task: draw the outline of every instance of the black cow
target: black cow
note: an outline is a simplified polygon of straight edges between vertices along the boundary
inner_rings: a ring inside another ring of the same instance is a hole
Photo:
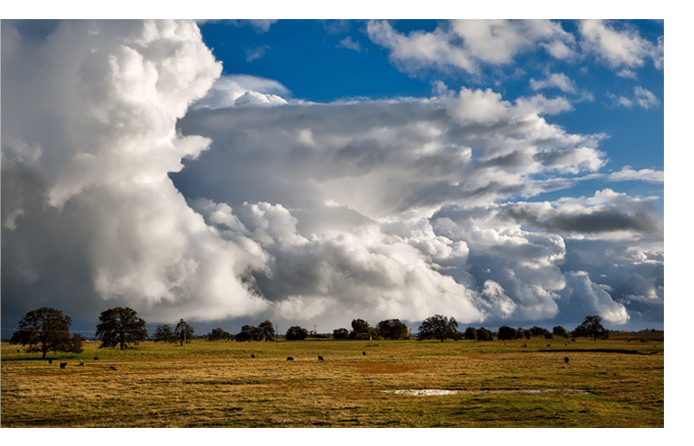
[[[318,356],[318,360],[320,361],[324,361],[324,358],[322,356]]]
[[[64,363],[60,363],[60,369],[65,369],[65,368],[67,365],[67,363],[63,362]]]
[[[567,365],[569,362],[569,358],[567,357],[565,357],[564,360]]]
[[[49,366],[50,365],[52,365],[52,359],[48,359]]]
[[[292,357],[287,357],[286,361],[287,360],[288,361],[292,361],[295,359]]]
[[[115,371],[116,371],[116,368],[114,366],[110,366],[110,370]]]

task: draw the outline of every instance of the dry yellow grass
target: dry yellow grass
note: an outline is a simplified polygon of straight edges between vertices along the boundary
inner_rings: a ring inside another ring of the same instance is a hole
[[[664,392],[663,342],[633,343],[622,340],[592,342],[587,340],[549,348],[544,340],[500,342],[330,341],[227,343],[196,341],[186,347],[145,343],[126,351],[96,349],[97,343],[88,343],[85,352],[71,359],[61,358],[69,365],[63,370],[42,360],[26,359],[33,355],[16,352],[16,346],[2,345],[2,427],[195,427],[220,426],[239,427],[450,427],[663,427]],[[444,389],[468,392],[441,396],[411,396],[383,392],[400,389]],[[558,392],[567,389],[587,392]],[[538,391],[518,394],[517,390]]]

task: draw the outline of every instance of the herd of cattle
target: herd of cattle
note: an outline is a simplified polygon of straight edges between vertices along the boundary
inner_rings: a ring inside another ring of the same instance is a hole
[[[60,369],[65,369],[68,363],[64,362],[59,363]],[[294,361],[294,357],[288,356],[285,361]],[[565,364],[569,364],[569,358],[565,356],[564,360]],[[118,370],[114,366],[110,366],[109,370],[116,371]],[[318,361],[324,361],[323,356],[318,355]],[[48,359],[49,366],[53,363],[53,359]],[[80,362],[77,366],[84,366],[84,362]],[[94,361],[99,361],[99,357],[94,357]],[[256,358],[255,354],[251,354],[251,358]],[[366,352],[362,352],[363,355],[366,356]],[[525,344],[521,347],[528,347]]]

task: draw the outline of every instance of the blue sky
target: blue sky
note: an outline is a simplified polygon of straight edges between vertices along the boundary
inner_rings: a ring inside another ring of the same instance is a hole
[[[575,133],[593,134],[604,133],[609,136],[599,145],[608,155],[605,171],[617,171],[628,165],[635,170],[647,169],[664,170],[664,74],[653,56],[613,57],[601,55],[598,50],[581,50],[580,22],[572,20],[557,21],[563,30],[577,39],[575,56],[565,60],[552,57],[540,48],[520,48],[517,55],[500,64],[481,63],[479,76],[462,69],[425,67],[419,70],[398,69],[392,62],[390,50],[369,38],[366,21],[342,20],[282,20],[264,28],[243,21],[218,21],[203,23],[201,29],[204,41],[223,64],[225,75],[241,73],[276,80],[288,89],[291,98],[315,102],[327,102],[352,98],[379,99],[402,97],[426,98],[431,96],[435,81],[444,82],[450,89],[471,88],[490,88],[508,101],[541,93],[549,97],[566,97],[572,102],[572,108],[552,117],[550,121]],[[664,22],[660,20],[611,21],[604,29],[615,34],[643,39],[656,47],[664,34]],[[392,28],[404,37],[413,33],[432,33],[448,27],[446,20],[392,20]],[[646,186],[632,182],[613,186],[622,191]],[[592,186],[580,187],[574,193],[587,193]],[[663,210],[661,199],[657,204],[662,218]],[[641,97],[634,92],[636,88],[642,88]]]
[[[328,333],[360,317],[375,326],[380,320],[399,318],[415,329],[423,319],[438,313],[457,318],[461,327],[577,326],[588,315],[599,314],[608,328],[632,330],[664,327],[664,22],[655,20],[602,21],[284,20],[14,22],[2,20],[2,191],[2,337],[11,334],[13,321],[41,305],[64,309],[79,330],[91,331],[100,312],[115,306],[131,306],[153,326],[186,318],[201,335],[218,326],[232,333],[269,318],[281,327],[299,325]]]

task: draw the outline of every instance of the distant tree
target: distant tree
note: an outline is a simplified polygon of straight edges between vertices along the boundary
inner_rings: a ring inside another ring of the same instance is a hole
[[[351,324],[352,330],[349,335],[349,339],[355,339],[359,333],[366,333],[370,334],[371,332],[368,322],[361,319],[354,319]]]
[[[458,326],[457,322],[452,316],[449,321],[447,317],[440,315],[435,315],[424,320],[418,331],[418,340],[429,339],[440,339],[442,343],[447,338],[458,339],[457,325]]]
[[[187,323],[184,319],[180,319],[180,320],[176,326],[174,333],[175,338],[179,341],[182,347],[186,343],[190,343],[194,336],[194,328]]]
[[[48,351],[61,352],[72,352],[75,348],[75,340],[70,338],[69,329],[71,322],[71,318],[63,315],[62,311],[46,307],[28,312],[19,322],[19,328],[10,339],[10,343],[16,344],[29,345],[28,352],[42,352],[42,358],[45,358]]]
[[[410,331],[407,326],[398,319],[382,320],[377,325],[378,335],[385,339],[394,339],[396,340],[409,338]]]
[[[82,353],[83,351],[83,342],[85,338],[79,334],[75,333],[74,333],[71,339],[71,343],[72,347],[70,351],[76,353]]]
[[[132,342],[136,344],[140,341],[147,339],[146,322],[140,318],[134,310],[127,308],[118,307],[102,312],[99,318],[100,322],[97,326],[96,337],[103,342],[99,348],[108,347],[113,347],[120,345],[121,350],[125,349],[128,343]]]
[[[477,336],[476,329],[473,327],[467,327],[464,334],[465,339],[469,340],[473,340],[477,338]]]
[[[515,329],[508,326],[502,326],[499,328],[498,335],[498,339],[501,340],[505,340],[516,339],[517,335],[517,331]]]
[[[245,325],[242,328],[240,333],[235,336],[235,340],[239,342],[244,342],[246,341],[251,342],[251,340],[255,340],[257,336],[256,334],[257,328],[253,326]]]
[[[550,332],[546,329],[541,327],[535,326],[529,330],[530,334],[534,337],[546,337],[546,334]]]
[[[305,340],[308,335],[308,330],[304,328],[297,326],[292,326],[287,330],[285,337],[288,340]]]
[[[577,337],[593,337],[594,342],[597,338],[606,339],[609,337],[609,333],[607,329],[604,328],[601,323],[601,318],[596,315],[594,316],[586,316],[585,321],[572,332],[572,336]]]
[[[559,336],[567,338],[568,336],[568,334],[565,329],[561,326],[554,326],[553,329],[552,333],[556,336]]]
[[[275,334],[274,325],[268,320],[267,320],[259,324],[257,328],[256,333],[257,340],[263,340],[269,341],[275,338]]]
[[[232,336],[227,332],[221,328],[214,328],[208,335],[208,340],[212,341],[223,340],[229,340]]]
[[[544,338],[547,339],[553,339],[554,337],[553,333],[546,331],[544,334]]]
[[[347,339],[349,336],[349,330],[345,328],[339,328],[333,330],[333,339],[337,340],[342,339]]]
[[[517,333],[516,339],[521,339],[524,337],[526,337],[526,330],[521,327],[520,327],[516,329]],[[528,338],[529,340],[529,335]]]
[[[156,327],[155,334],[154,332],[153,338],[155,342],[175,342],[176,340],[172,329],[169,325],[165,324],[164,325],[160,325]]]
[[[493,339],[491,331],[483,327],[482,327],[478,329],[477,330],[477,340],[480,341],[486,341],[491,340]]]

